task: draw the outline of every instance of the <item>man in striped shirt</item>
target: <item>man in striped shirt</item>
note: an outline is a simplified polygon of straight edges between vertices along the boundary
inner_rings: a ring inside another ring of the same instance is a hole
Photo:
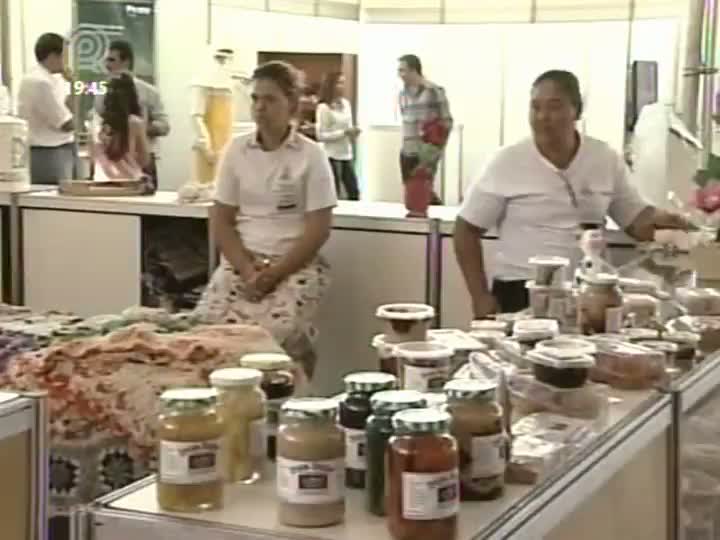
[[[433,120],[439,120],[445,126],[447,135],[452,130],[453,121],[445,92],[443,88],[429,81],[423,76],[421,61],[416,55],[408,54],[399,58],[398,74],[405,85],[399,96],[399,105],[402,118],[402,146],[400,156],[400,163],[402,179],[405,183],[412,176],[416,168],[420,166],[428,168],[434,176],[439,161],[443,152],[426,158],[421,151],[423,144],[423,128],[426,123]],[[438,196],[433,192],[431,204],[442,204]],[[444,150],[447,140],[445,135],[439,145]]]

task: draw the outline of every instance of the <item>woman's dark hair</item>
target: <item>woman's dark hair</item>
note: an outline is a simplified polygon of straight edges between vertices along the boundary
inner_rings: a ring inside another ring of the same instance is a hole
[[[135,58],[133,49],[131,45],[128,41],[122,40],[115,40],[110,43],[108,50],[117,52],[118,56],[121,61],[128,61],[129,69],[132,71],[134,67]]]
[[[402,56],[397,60],[400,62],[404,62],[407,67],[415,71],[420,75],[422,75],[422,64],[420,59],[417,55],[411,54],[407,54]]]
[[[554,83],[560,88],[562,92],[566,94],[570,101],[577,111],[577,119],[580,119],[583,111],[583,102],[578,79],[572,72],[561,70],[549,70],[540,75],[533,83],[533,88],[546,81],[550,81]]]
[[[113,161],[118,161],[126,155],[129,149],[129,115],[142,116],[137,91],[133,79],[130,75],[124,73],[110,79],[107,93],[104,99],[104,109],[102,114],[103,126],[109,127],[113,137],[111,142],[106,148],[106,156]]]
[[[36,42],[34,50],[37,61],[42,62],[46,60],[49,55],[54,54],[62,55],[65,45],[65,39],[57,33],[46,33],[41,35]]]
[[[275,83],[281,90],[286,97],[292,101],[297,101],[301,92],[301,86],[299,73],[296,68],[285,62],[279,61],[271,61],[258,66],[254,71],[252,77],[252,81],[265,80],[269,80]]]
[[[331,104],[337,97],[336,92],[337,83],[344,75],[340,72],[331,72],[324,75],[319,92],[319,103]]]

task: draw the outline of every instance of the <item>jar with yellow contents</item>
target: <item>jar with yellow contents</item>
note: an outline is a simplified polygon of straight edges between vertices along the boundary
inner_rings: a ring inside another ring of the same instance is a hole
[[[158,420],[159,456],[159,469],[157,485],[157,498],[159,506],[165,510],[176,512],[195,512],[221,508],[223,500],[223,485],[220,467],[221,440],[225,432],[224,420],[218,409],[218,394],[214,388],[186,388],[166,391],[161,396],[161,410]]]
[[[214,371],[210,376],[210,382],[219,392],[221,411],[226,422],[227,428],[222,447],[223,478],[228,482],[252,483],[260,479],[266,455],[265,404],[265,396],[259,386],[263,376],[259,370],[243,368],[228,368]]]

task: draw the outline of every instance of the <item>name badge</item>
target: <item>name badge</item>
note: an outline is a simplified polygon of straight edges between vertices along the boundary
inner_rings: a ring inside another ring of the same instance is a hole
[[[289,211],[297,209],[300,203],[298,193],[298,180],[292,177],[290,173],[289,168],[285,167],[281,173],[273,181],[271,188],[277,211]]]

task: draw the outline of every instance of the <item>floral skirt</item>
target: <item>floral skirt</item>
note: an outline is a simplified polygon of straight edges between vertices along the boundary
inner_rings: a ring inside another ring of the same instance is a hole
[[[247,300],[244,280],[225,259],[214,273],[195,313],[208,323],[215,324],[255,324],[267,330],[293,360],[300,363],[308,378],[312,377],[317,360],[313,345],[317,332],[313,325],[313,319],[318,307],[330,284],[329,265],[320,257],[279,284],[274,291],[265,296],[258,304]],[[257,255],[258,259],[274,259],[263,255]]]

